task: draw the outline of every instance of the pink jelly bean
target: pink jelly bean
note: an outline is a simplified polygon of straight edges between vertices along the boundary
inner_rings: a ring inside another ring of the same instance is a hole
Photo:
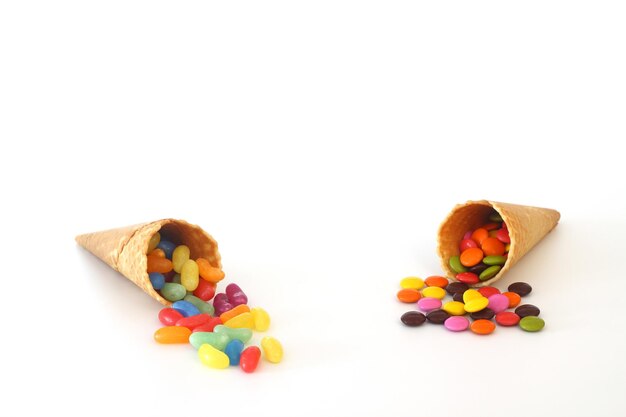
[[[509,301],[508,297],[502,294],[495,294],[488,297],[488,307],[496,313],[502,312],[507,309],[509,305]]]
[[[230,303],[235,306],[242,304],[247,304],[248,300],[246,295],[237,284],[230,283],[226,288],[226,294]]]
[[[510,243],[510,237],[508,231],[504,229],[499,229],[496,233],[496,238],[500,241],[504,243]]]
[[[461,253],[467,249],[472,248],[476,248],[479,246],[478,245],[474,240],[470,239],[464,239],[460,242],[459,247],[459,249]]]
[[[445,328],[451,331],[456,332],[464,331],[469,327],[469,323],[468,319],[462,316],[452,316],[445,320],[444,324]]]
[[[417,302],[417,306],[422,312],[427,312],[441,308],[442,304],[441,300],[440,300],[436,298],[428,297],[424,297],[426,298],[422,298]]]

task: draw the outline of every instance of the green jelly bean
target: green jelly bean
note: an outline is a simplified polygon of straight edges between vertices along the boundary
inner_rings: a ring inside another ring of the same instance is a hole
[[[165,283],[163,287],[160,291],[161,295],[166,299],[173,302],[181,300],[185,297],[186,293],[186,289],[181,284],[171,283]]]
[[[204,344],[208,344],[219,350],[223,351],[231,339],[228,335],[224,333],[204,332],[193,332],[189,337],[189,342],[194,348],[198,349]]]
[[[507,259],[506,257],[502,256],[491,255],[483,258],[482,262],[486,264],[487,265],[504,265]]]
[[[537,332],[543,329],[545,325],[545,321],[543,319],[536,316],[527,316],[520,319],[519,325],[522,329],[528,332]]]
[[[480,281],[484,281],[494,277],[499,272],[502,267],[498,265],[494,265],[489,267],[482,272],[479,276]]]
[[[454,272],[459,273],[467,272],[467,269],[461,264],[459,256],[455,256],[450,258],[449,263],[450,266]]]
[[[177,274],[174,275],[172,279],[172,283],[181,284],[181,275],[177,273]]]
[[[223,325],[219,325],[214,328],[214,332],[220,334],[226,334],[231,340],[235,339],[239,340],[245,344],[251,339],[253,334],[252,330],[245,328],[230,328]]]
[[[494,222],[503,222],[503,220],[501,216],[498,212],[493,212],[493,213],[489,215],[489,221]]]
[[[205,313],[214,316],[214,309],[213,305],[208,303],[197,297],[193,295],[188,292],[184,299],[184,300],[189,302],[199,309],[201,313]]]

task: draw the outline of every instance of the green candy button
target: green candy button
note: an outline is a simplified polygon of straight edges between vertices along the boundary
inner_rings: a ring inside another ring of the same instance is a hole
[[[543,329],[545,325],[544,320],[536,316],[526,316],[520,320],[519,325],[522,329],[528,332],[537,332]]]
[[[496,265],[489,267],[482,272],[479,276],[480,281],[484,281],[494,277],[500,270],[502,266]]]

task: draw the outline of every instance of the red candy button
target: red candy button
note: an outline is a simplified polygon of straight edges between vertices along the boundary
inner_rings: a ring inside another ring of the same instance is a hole
[[[513,326],[517,325],[520,320],[520,318],[516,313],[507,311],[502,311],[504,312],[497,313],[495,317],[495,320],[499,325],[504,326]]]
[[[478,292],[482,294],[485,298],[487,298],[492,295],[499,294],[500,294],[500,290],[494,287],[490,286],[486,286],[478,289]]]
[[[464,272],[456,275],[456,279],[459,281],[470,285],[475,284],[479,282],[479,278],[476,274],[469,272]]]

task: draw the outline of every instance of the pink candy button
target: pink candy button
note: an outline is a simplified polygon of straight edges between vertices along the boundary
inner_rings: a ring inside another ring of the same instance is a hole
[[[509,304],[509,298],[502,294],[495,294],[488,297],[488,307],[496,313],[502,312],[508,308]]]
[[[449,330],[454,332],[458,332],[466,330],[469,326],[469,321],[465,317],[461,316],[452,316],[447,319],[444,323],[445,328]]]
[[[425,312],[428,312],[441,308],[442,304],[441,300],[435,298],[429,297],[424,297],[426,298],[422,298],[417,302],[417,306],[421,311]]]

